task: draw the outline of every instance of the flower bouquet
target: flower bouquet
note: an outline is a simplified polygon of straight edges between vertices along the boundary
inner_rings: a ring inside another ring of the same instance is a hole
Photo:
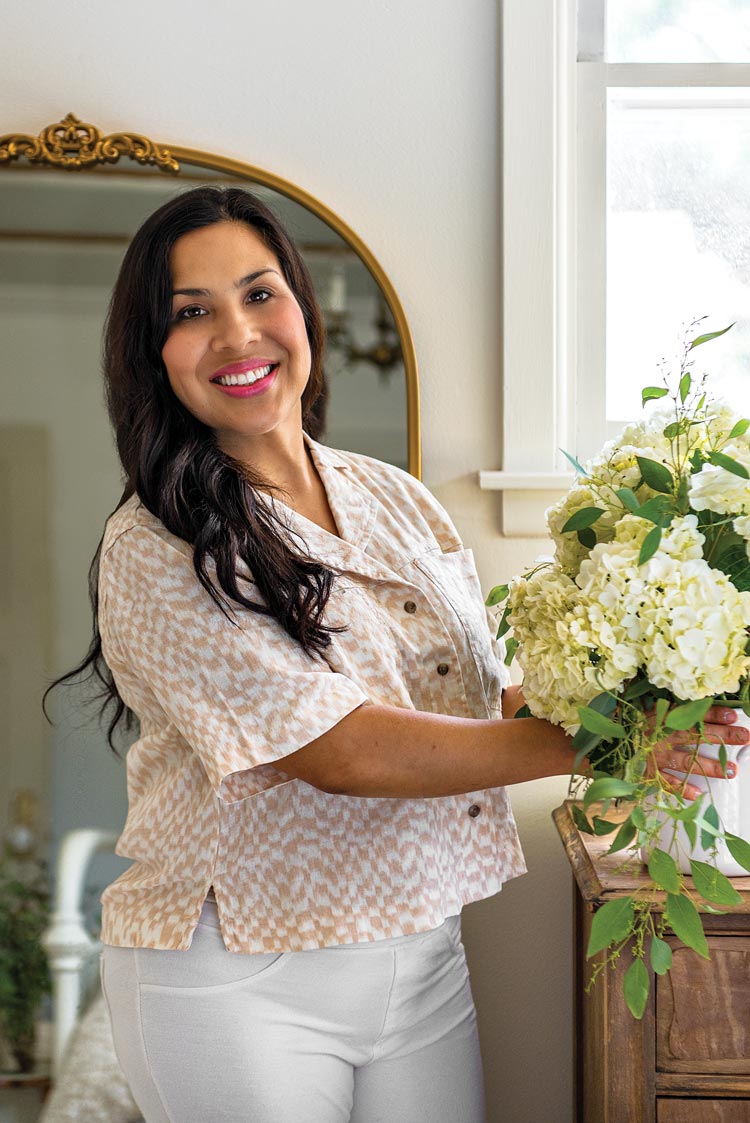
[[[716,701],[750,710],[750,423],[707,395],[705,375],[698,379],[691,373],[694,349],[730,329],[686,339],[677,379],[643,389],[643,404],[657,402],[646,420],[630,425],[584,466],[568,455],[578,475],[574,487],[546,515],[556,555],[489,593],[488,605],[505,604],[497,634],[507,634],[508,663],[515,656],[523,671],[524,714],[547,718],[573,735],[577,766],[588,756],[592,779],[574,813],[580,831],[613,837],[608,853],[630,850],[647,854],[651,886],[605,904],[595,914],[587,956],[605,951],[590,981],[632,941],[633,961],[624,975],[624,996],[634,1017],[642,1017],[650,988],[645,956],[656,973],[665,973],[671,965],[671,949],[664,936],[667,927],[700,956],[709,957],[699,913],[738,903],[740,895],[716,865],[717,847],[724,846],[739,870],[750,872],[750,843],[725,828],[710,791],[692,802],[655,767],[654,752],[671,732],[695,730],[693,756],[697,759],[705,715]],[[630,812],[614,824],[606,818],[614,800]],[[652,909],[656,893],[667,893],[663,912]],[[717,754],[726,775],[727,749],[720,744]]]

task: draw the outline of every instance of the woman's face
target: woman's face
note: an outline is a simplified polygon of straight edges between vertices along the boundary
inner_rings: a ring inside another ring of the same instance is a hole
[[[214,431],[220,448],[241,461],[253,462],[253,449],[259,450],[266,441],[284,440],[301,431],[301,397],[311,372],[311,351],[301,308],[284,278],[277,258],[254,229],[242,223],[225,221],[187,233],[175,242],[171,256],[173,290],[170,326],[162,354],[171,387],[179,400],[197,418]]]

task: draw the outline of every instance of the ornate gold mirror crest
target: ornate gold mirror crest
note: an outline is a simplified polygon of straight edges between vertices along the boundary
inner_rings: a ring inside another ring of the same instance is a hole
[[[126,133],[115,133],[105,136],[93,125],[82,122],[70,112],[60,123],[47,126],[37,137],[26,134],[9,134],[0,138],[0,164],[24,157],[32,164],[47,165],[60,169],[75,171],[102,163],[114,164],[124,155],[143,165],[151,165],[175,174],[180,170],[179,164],[167,149],[138,134]]]

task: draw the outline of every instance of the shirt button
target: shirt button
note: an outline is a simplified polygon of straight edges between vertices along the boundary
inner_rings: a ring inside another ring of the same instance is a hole
[[[481,807],[476,804],[472,804],[468,809],[468,815],[473,818],[476,818],[481,812]]]
[[[410,600],[404,603],[404,610],[410,614],[414,614],[417,610],[417,606],[415,602]]]
[[[449,665],[446,663],[441,663],[436,667],[438,675],[444,676],[448,674],[450,669]]]

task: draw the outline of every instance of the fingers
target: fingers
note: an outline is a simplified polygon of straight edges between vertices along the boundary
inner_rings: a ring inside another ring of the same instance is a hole
[[[704,727],[704,733],[700,735],[703,742],[712,744],[743,745],[750,743],[750,730],[742,726],[737,726],[711,723],[707,722]],[[695,729],[671,733],[666,739],[672,746],[683,745],[696,745],[698,735]]]
[[[693,801],[704,794],[703,790],[696,786],[674,777],[662,773],[662,780],[666,788],[679,794],[689,801]]]
[[[687,751],[672,747],[666,746],[655,752],[654,756],[659,770],[668,769],[685,773],[698,773],[709,778],[731,778],[736,775],[737,765],[728,761],[725,774],[719,761]]]

